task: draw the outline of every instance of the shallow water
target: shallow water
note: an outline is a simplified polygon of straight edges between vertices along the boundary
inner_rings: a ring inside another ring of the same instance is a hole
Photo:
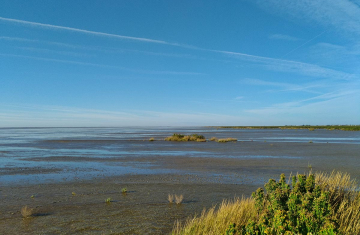
[[[318,130],[314,131],[304,130],[282,130],[278,129],[266,130],[219,129],[202,127],[180,128],[163,127],[159,128],[151,128],[128,127],[124,128],[0,128],[0,182],[4,184],[17,183],[28,183],[51,182],[129,174],[156,174],[175,173],[206,174],[213,175],[220,174],[231,178],[228,169],[224,169],[208,173],[196,168],[191,169],[177,167],[177,165],[169,166],[176,158],[181,157],[196,159],[201,158],[205,159],[214,158],[242,160],[255,160],[259,162],[275,160],[293,161],[301,159],[305,162],[320,162],[328,155],[333,168],[339,166],[343,169],[358,167],[360,162],[357,150],[360,143],[360,132]],[[174,133],[190,134],[195,133],[203,134],[207,138],[213,137],[222,138],[232,137],[238,139],[237,143],[222,143],[209,142],[205,143],[189,142],[167,142],[162,139]],[[339,165],[336,159],[345,157],[350,157]],[[148,141],[149,137],[154,137],[156,141],[152,142]],[[315,145],[309,146],[310,141]],[[283,170],[294,170],[289,168]],[[278,147],[270,148],[274,145]],[[266,163],[271,166],[271,162]],[[165,165],[164,161],[168,161]]]

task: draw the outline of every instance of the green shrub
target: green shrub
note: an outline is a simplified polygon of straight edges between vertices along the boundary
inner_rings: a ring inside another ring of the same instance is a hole
[[[329,197],[329,192],[322,190],[319,185],[315,185],[315,176],[311,174],[307,177],[304,175],[293,176],[291,186],[285,182],[285,175],[282,174],[279,183],[272,179],[265,184],[266,194],[261,187],[251,195],[255,200],[256,216],[256,220],[249,220],[249,222],[239,228],[239,233],[248,235],[253,234],[310,234],[338,234],[338,225],[332,218],[333,213]]]

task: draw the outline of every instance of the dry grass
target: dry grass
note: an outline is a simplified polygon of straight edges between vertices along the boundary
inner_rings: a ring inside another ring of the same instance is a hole
[[[168,199],[169,203],[173,203],[174,199],[174,196],[170,194],[168,194]]]
[[[235,138],[225,138],[221,139],[219,139],[216,141],[220,143],[231,142],[237,142],[237,139]]]
[[[234,200],[224,200],[217,209],[214,207],[208,210],[209,211],[204,210],[201,215],[190,218],[182,225],[180,221],[176,221],[173,229],[172,234],[177,235],[198,235],[202,234],[207,235],[224,234],[229,225],[234,223],[238,226],[245,225],[251,218],[256,220],[255,215],[255,203],[252,198],[242,199],[237,198]],[[324,190],[330,192],[330,200],[335,212],[333,216],[339,224],[339,229],[342,234],[360,234],[360,193],[356,181],[350,179],[350,174],[338,172],[332,172],[331,174],[321,173],[315,173],[315,182]]]
[[[202,234],[205,235],[214,235],[223,234],[230,224],[235,223],[239,225],[245,224],[251,218],[255,217],[255,204],[253,199],[241,199],[237,198],[233,200],[224,200],[216,211],[216,206],[208,210],[209,211],[204,210],[199,217],[189,218],[183,225],[178,221],[175,223],[172,234],[177,235],[187,235],[185,234],[198,235]]]
[[[28,207],[29,206],[25,206],[21,208],[21,213],[24,218],[28,218],[32,216],[34,214],[34,210],[33,209]]]
[[[214,137],[212,137],[208,140],[213,141],[218,141],[218,138]]]
[[[179,205],[180,204],[182,203],[184,197],[182,196],[184,195],[178,195],[180,196],[176,195],[175,196],[175,203]]]
[[[155,139],[153,137],[148,140],[150,141],[154,141]]]
[[[165,141],[179,141],[181,142],[186,141],[184,142],[189,141],[206,142],[206,140],[204,136],[202,135],[194,134],[190,135],[174,134],[173,135],[165,138]]]
[[[333,206],[337,211],[334,216],[338,222],[340,226],[340,231],[346,234],[360,234],[360,192],[356,190],[358,190],[357,182],[355,180],[351,180],[350,175],[346,173],[338,172],[333,171],[331,174],[321,173],[315,174],[316,178],[316,184],[320,185],[322,189],[330,192],[330,199]]]

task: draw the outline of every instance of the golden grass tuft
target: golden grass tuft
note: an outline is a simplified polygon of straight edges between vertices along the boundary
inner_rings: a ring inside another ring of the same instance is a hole
[[[218,141],[218,138],[214,137],[212,137],[208,140],[213,141]]]
[[[34,212],[34,209],[30,208],[26,205],[27,206],[22,207],[21,209],[21,213],[24,218],[29,218],[29,217],[33,216]]]
[[[224,200],[216,211],[216,205],[207,211],[204,209],[200,216],[188,219],[183,225],[178,221],[175,222],[172,234],[177,235],[185,235],[189,234],[194,235],[213,235],[224,234],[229,225],[230,224],[235,223],[238,225],[242,225],[247,223],[249,219],[255,217],[255,204],[254,200],[249,198],[245,199],[245,198],[240,199],[236,198],[233,200]]]
[[[176,195],[175,196],[175,203],[179,205],[180,204],[182,203],[184,197],[182,196],[184,195],[178,195],[180,196]]]
[[[220,143],[233,142],[237,142],[237,139],[235,138],[225,138],[221,139],[219,139],[216,141]]]
[[[169,203],[173,203],[174,199],[174,196],[170,194],[168,194],[168,199]]]
[[[171,136],[165,138],[165,141],[178,141],[182,142],[185,141],[185,142],[189,141],[206,142],[205,136],[196,134],[188,135],[177,134],[176,133]]]
[[[150,141],[154,141],[155,139],[153,137],[148,140]]]

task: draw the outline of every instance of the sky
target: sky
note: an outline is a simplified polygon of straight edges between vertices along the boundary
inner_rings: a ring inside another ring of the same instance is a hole
[[[304,125],[360,124],[360,0],[299,0],[295,1],[265,0],[218,1],[212,0],[161,0],[144,1],[135,0],[81,1],[61,0],[0,0],[0,127],[74,127],[141,126]]]

